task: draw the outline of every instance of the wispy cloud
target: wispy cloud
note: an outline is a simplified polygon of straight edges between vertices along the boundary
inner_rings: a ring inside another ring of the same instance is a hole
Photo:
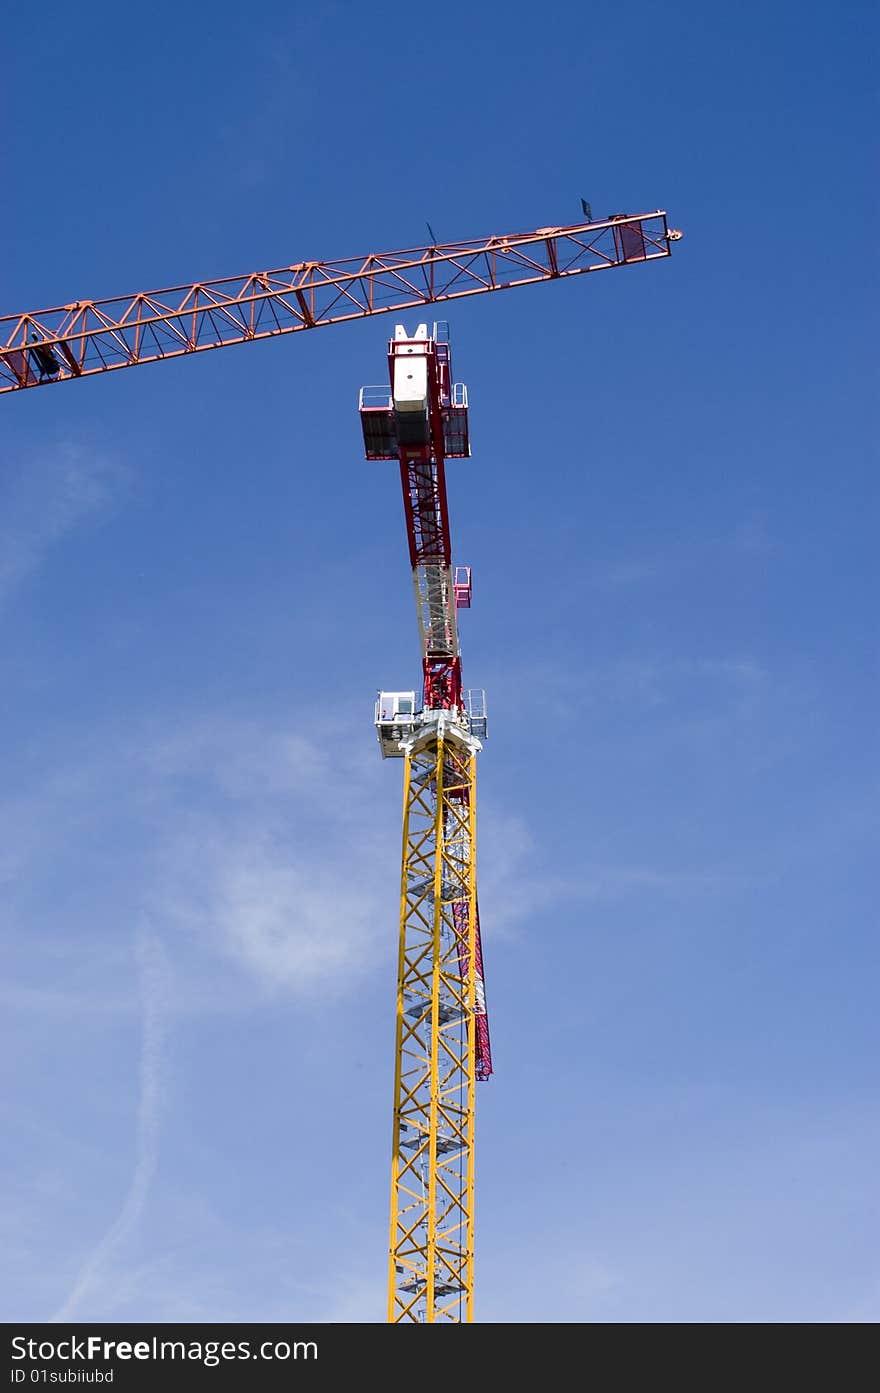
[[[243,822],[202,824],[200,832],[177,842],[166,865],[161,894],[153,901],[164,916],[198,934],[200,942],[244,970],[259,987],[272,991],[312,997],[317,989],[334,996],[348,988],[369,964],[371,947],[382,924],[381,888],[364,844],[336,842],[323,851],[298,849],[294,836],[287,843],[267,829],[265,816],[261,836]]]
[[[124,469],[115,461],[92,453],[77,445],[62,442],[49,458],[25,460],[18,473],[4,488],[0,507],[0,606],[4,603],[12,591],[39,568],[49,550],[65,536],[106,509],[125,477]]]
[[[697,570],[703,570],[710,555],[716,564],[719,557],[726,557],[731,564],[753,566],[756,560],[767,558],[780,550],[780,543],[771,531],[771,520],[766,510],[753,510],[725,531],[695,540],[686,548],[679,540],[675,546],[657,547],[596,557],[584,563],[582,570],[584,583],[592,589],[602,592],[613,592],[649,585],[667,586],[687,579]]]
[[[160,1119],[164,1084],[165,1026],[170,978],[166,955],[160,940],[147,929],[138,935],[137,952],[140,974],[142,1009],[142,1029],[134,1170],[125,1200],[117,1217],[84,1262],[68,1295],[53,1317],[54,1322],[72,1320],[85,1299],[101,1287],[109,1275],[115,1257],[139,1222],[144,1209],[158,1160]]]
[[[376,817],[377,769],[359,756],[349,757],[350,739],[311,741],[296,727],[259,727],[220,721],[161,744],[152,767],[160,773],[166,793],[187,782],[188,802],[173,819],[173,834],[165,837],[157,888],[150,900],[156,913],[196,934],[200,942],[243,969],[260,988],[311,997],[318,988],[332,996],[344,990],[367,969],[377,936],[395,913],[395,877],[385,873],[395,854],[382,855],[383,834]]]
[[[398,784],[341,732],[339,740],[310,740],[299,724],[263,726],[209,715],[167,731],[107,734],[96,757],[81,766],[54,768],[42,788],[0,807],[10,888],[6,914],[11,924],[20,896],[23,921],[31,916],[43,865],[67,857],[78,876],[103,874],[102,842],[112,825],[116,862],[114,883],[102,882],[108,902],[81,929],[101,955],[104,1011],[131,1010],[122,962],[100,950],[102,922],[147,914],[184,956],[200,963],[198,972],[187,975],[171,1010],[214,1010],[230,999],[243,1002],[242,987],[311,1001],[338,998],[369,974],[380,946],[397,932]],[[723,869],[581,861],[568,871],[549,864],[543,829],[522,815],[488,803],[481,807],[478,853],[480,897],[488,939],[517,936],[533,917],[555,906],[624,899],[648,891],[680,898],[712,890],[732,879]],[[7,981],[1,990],[7,1003],[56,1014],[81,1009],[82,994],[68,990],[70,970],[61,959],[55,978],[45,971],[54,934],[41,957],[45,972],[40,983]],[[49,926],[58,911],[46,907]]]
[[[550,907],[601,902],[617,902],[635,897],[645,892],[679,900],[755,884],[757,879],[722,866],[684,867],[608,861],[580,861],[574,873],[561,875],[541,868],[550,848],[541,844],[524,818],[493,808],[485,811],[478,853],[480,894],[488,937],[517,938],[521,925]]]
[[[55,1012],[77,1009],[77,997],[46,971],[63,917],[69,929],[71,913],[43,895],[43,868],[51,861],[56,886],[68,871],[75,879],[100,878],[104,900],[84,920],[78,942],[101,943],[111,924],[147,913],[185,954],[198,956],[201,970],[182,986],[173,1008],[198,1007],[194,993],[215,999],[205,986],[207,970],[243,973],[255,989],[313,997],[318,989],[335,996],[368,971],[377,937],[396,924],[397,789],[374,760],[367,761],[349,738],[310,740],[298,725],[258,724],[219,717],[178,722],[175,730],[110,731],[87,760],[58,765],[59,751],[46,753],[49,772],[43,783],[0,802],[0,877],[9,887],[3,914],[13,939],[16,919],[33,925],[35,914],[46,919],[46,942],[40,983],[8,981],[0,988],[8,1002]],[[108,1003],[128,1003],[118,959],[103,961],[103,995]],[[383,824],[380,811],[389,795],[394,820]],[[113,839],[112,877],[107,875],[106,837]]]

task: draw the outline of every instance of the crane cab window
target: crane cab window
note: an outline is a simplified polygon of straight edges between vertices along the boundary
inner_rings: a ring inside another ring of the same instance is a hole
[[[415,714],[415,694],[412,690],[407,692],[380,692],[377,704],[377,720],[383,724],[394,724],[400,722],[412,724]]]

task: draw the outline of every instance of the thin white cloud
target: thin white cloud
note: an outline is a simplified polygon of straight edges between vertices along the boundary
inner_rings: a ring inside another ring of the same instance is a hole
[[[349,756],[351,738],[311,740],[296,727],[261,728],[249,723],[209,722],[160,742],[148,768],[162,780],[157,790],[165,826],[156,885],[150,897],[152,911],[196,936],[198,942],[244,970],[259,988],[312,998],[317,992],[337,996],[367,970],[377,935],[396,915],[393,838],[385,857],[375,812],[378,775],[373,761]],[[186,786],[186,802],[175,802],[177,789]]]
[[[144,1209],[158,1160],[160,1121],[164,1083],[165,1026],[170,978],[166,954],[160,941],[152,932],[141,930],[137,942],[142,1004],[142,1031],[134,1170],[126,1197],[117,1217],[84,1262],[67,1297],[51,1319],[57,1322],[72,1320],[85,1299],[104,1286],[112,1268],[113,1260],[139,1222]]]
[[[0,504],[0,606],[12,591],[39,568],[49,550],[65,536],[107,508],[125,473],[116,462],[69,443],[62,443],[48,459],[24,461],[18,474],[5,486]]]
[[[108,735],[100,744],[100,757],[80,766],[54,768],[43,787],[0,807],[11,887],[5,917],[33,918],[32,889],[42,883],[41,865],[73,853],[80,838],[87,857],[111,825],[122,870],[103,912],[80,929],[101,945],[101,918],[148,914],[201,968],[188,976],[172,1010],[216,1009],[221,1001],[246,999],[228,975],[230,968],[259,992],[284,993],[305,1001],[339,997],[365,978],[383,941],[396,934],[399,830],[398,784],[384,767],[366,758],[347,732],[330,741],[305,737],[299,724],[268,726],[209,717],[162,732]],[[583,862],[565,874],[547,868],[541,827],[492,804],[481,808],[478,854],[480,898],[487,941],[527,931],[529,921],[555,906],[628,897],[648,890],[675,896],[698,894],[731,881],[723,870]],[[9,1003],[58,1012],[78,1009],[81,999],[60,972],[37,983],[7,981],[0,989]],[[106,1009],[131,1009],[120,963],[102,955]],[[90,863],[73,855],[78,874]],[[37,908],[54,924],[52,906]]]
[[[605,862],[581,862],[575,874],[561,876],[543,871],[539,862],[549,849],[541,845],[524,819],[492,807],[484,812],[478,852],[478,874],[482,920],[487,938],[511,938],[518,935],[520,926],[552,907],[590,902],[617,902],[647,891],[678,899],[754,884],[757,879],[722,867],[688,868]]]
[[[323,851],[311,844],[306,851],[298,849],[293,836],[287,842],[269,832],[265,814],[263,836],[254,836],[253,819],[201,825],[199,832],[175,844],[172,863],[166,864],[163,893],[155,901],[157,912],[197,934],[200,942],[244,970],[259,987],[303,997],[342,993],[367,968],[377,932],[382,926],[381,888],[366,844],[338,839]]]
[[[2,915],[13,938],[16,919],[32,925],[35,913],[46,919],[48,943],[56,941],[57,909],[40,901],[44,865],[75,867],[77,875],[102,873],[104,829],[111,829],[117,850],[114,881],[105,883],[103,914],[91,915],[81,933],[101,942],[101,922],[146,912],[189,951],[243,971],[257,988],[312,996],[320,987],[335,996],[368,968],[377,933],[396,923],[397,788],[393,790],[394,820],[386,826],[377,821],[383,771],[377,761],[363,757],[350,738],[310,740],[297,724],[274,726],[210,717],[158,731],[108,732],[89,761],[64,765],[47,751],[49,772],[43,783],[0,803],[0,877],[11,889]],[[5,982],[9,1002],[65,1010],[65,990],[45,978],[38,984]],[[185,1008],[205,985],[202,971],[174,1003]],[[126,999],[113,985],[121,966],[116,962],[104,985],[107,999]]]

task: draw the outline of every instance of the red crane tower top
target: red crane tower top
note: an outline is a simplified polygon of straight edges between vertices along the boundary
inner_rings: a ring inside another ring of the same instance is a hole
[[[411,338],[399,324],[388,348],[390,388],[365,387],[361,391],[359,405],[367,459],[398,459],[423,658],[423,714],[444,710],[467,721],[468,709],[463,696],[456,610],[470,605],[471,591],[470,568],[451,566],[451,543],[445,473],[445,459],[469,456],[467,388],[452,382],[448,325],[439,321],[429,336],[426,323],[420,324]],[[383,744],[383,755],[399,752]],[[486,729],[470,731],[479,738]]]

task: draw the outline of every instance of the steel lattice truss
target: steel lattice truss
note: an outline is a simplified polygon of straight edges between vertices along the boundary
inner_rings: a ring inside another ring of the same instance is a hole
[[[13,391],[355,319],[668,256],[675,233],[669,231],[664,211],[607,220],[325,262],[309,261],[278,269],[98,301],[84,300],[51,309],[0,318],[0,392]]]
[[[462,733],[451,729],[424,733],[405,760],[404,847],[398,987],[388,1320],[394,1322],[471,1321],[473,1290],[474,1106],[476,1014],[475,744]]]

